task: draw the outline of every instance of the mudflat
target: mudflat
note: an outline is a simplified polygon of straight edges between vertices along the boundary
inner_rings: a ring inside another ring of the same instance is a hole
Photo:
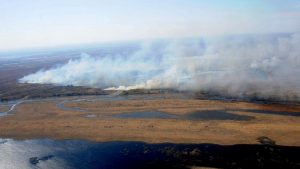
[[[123,96],[116,96],[109,98],[109,96],[99,96],[63,97],[52,99],[46,99],[26,101],[16,106],[14,110],[8,115],[0,118],[0,138],[7,138],[25,139],[40,138],[65,139],[82,139],[94,141],[142,141],[152,143],[172,142],[173,143],[212,143],[225,145],[238,144],[254,144],[258,143],[258,138],[263,136],[272,139],[277,145],[300,146],[300,105],[296,104],[262,103],[238,101],[215,100],[187,98],[172,95],[172,96],[160,94],[150,96],[146,94],[141,95]]]

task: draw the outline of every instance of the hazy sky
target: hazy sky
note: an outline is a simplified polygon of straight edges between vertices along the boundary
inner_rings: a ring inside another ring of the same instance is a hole
[[[54,46],[68,44],[121,40],[129,40],[153,38],[168,37],[202,36],[211,35],[249,33],[295,32],[300,30],[300,0],[0,0],[0,50],[47,46]]]

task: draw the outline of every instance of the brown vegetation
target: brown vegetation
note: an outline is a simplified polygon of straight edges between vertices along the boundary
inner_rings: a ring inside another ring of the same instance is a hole
[[[36,101],[23,103],[16,108],[13,115],[0,118],[0,137],[17,138],[35,138],[45,137],[59,139],[84,139],[96,141],[129,140],[152,142],[201,143],[234,144],[245,144],[258,143],[257,139],[262,136],[266,136],[270,138],[280,145],[289,145],[300,146],[300,116],[289,116],[255,113],[242,110],[245,109],[279,111],[288,111],[292,113],[300,112],[300,105],[294,105],[262,104],[243,102],[231,102],[204,100],[168,98],[160,98],[148,100],[143,100],[141,95],[132,97],[131,100],[115,101],[94,100],[92,101],[77,101],[64,104],[69,107],[79,107],[88,111],[86,112],[60,109],[56,105],[68,98],[55,99],[51,101]],[[248,121],[220,120],[200,120],[172,119],[122,119],[113,117],[114,114],[118,114],[126,112],[135,112],[155,110],[178,115],[183,115],[194,111],[207,110],[222,110],[238,110],[231,113],[252,116],[256,118]],[[86,118],[89,113],[97,116],[94,118]],[[80,97],[90,99],[92,97]]]

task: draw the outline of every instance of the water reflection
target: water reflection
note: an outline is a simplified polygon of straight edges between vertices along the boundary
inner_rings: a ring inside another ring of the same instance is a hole
[[[140,142],[112,142],[98,143],[79,140],[69,140],[57,141],[46,139],[42,139],[19,141],[8,139],[0,139],[0,169],[30,169],[34,168],[53,169],[121,169],[134,169],[153,168],[157,169],[164,168],[173,169],[171,168],[184,169],[190,168],[190,166],[201,166],[221,168],[300,168],[300,147],[290,147],[271,145],[238,145],[226,146],[211,144],[171,144],[167,143],[161,144],[148,144]]]

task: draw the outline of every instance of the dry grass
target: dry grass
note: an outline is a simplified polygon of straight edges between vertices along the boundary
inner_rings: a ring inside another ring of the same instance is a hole
[[[62,110],[56,107],[58,100],[52,102],[46,101],[24,103],[18,106],[13,115],[0,118],[0,137],[19,138],[19,139],[30,138],[45,137],[57,139],[84,139],[96,141],[129,140],[150,142],[154,143],[163,142],[188,143],[206,143],[229,144],[248,144],[257,143],[257,138],[261,136],[266,136],[276,141],[277,144],[286,145],[300,146],[300,117],[260,114],[241,111],[245,109],[266,110],[279,111],[300,112],[300,106],[296,105],[287,105],[271,104],[271,105],[242,102],[229,102],[205,100],[185,99],[170,99],[140,100],[112,101],[101,101],[89,102],[87,101],[67,103],[66,106],[88,109],[89,113],[85,112]],[[227,110],[229,109],[235,109],[242,110],[234,113],[239,114],[254,116],[255,120],[245,121],[219,120],[208,120],[204,121],[171,119],[120,119],[111,117],[114,114],[124,113],[123,112],[156,110],[174,114],[181,115],[198,110]],[[95,114],[98,118],[86,118],[85,114]]]

